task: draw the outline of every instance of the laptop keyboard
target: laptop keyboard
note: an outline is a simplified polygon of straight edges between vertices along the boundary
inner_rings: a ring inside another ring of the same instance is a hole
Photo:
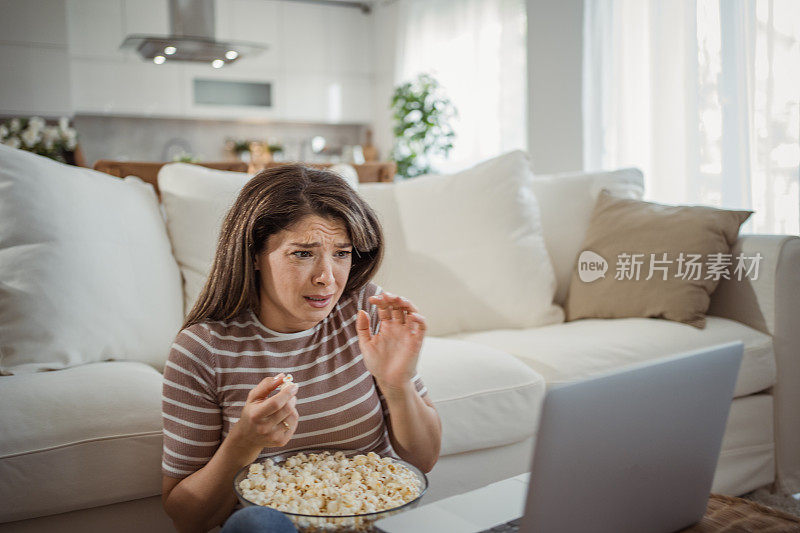
[[[518,531],[521,520],[521,518],[518,518],[492,528],[481,531],[480,533],[510,533]]]

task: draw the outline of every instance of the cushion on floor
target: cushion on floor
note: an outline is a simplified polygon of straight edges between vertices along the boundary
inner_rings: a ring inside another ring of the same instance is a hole
[[[156,495],[161,493],[160,467],[162,448],[161,417],[161,375],[151,367],[138,362],[105,362],[84,365],[57,371],[3,377],[0,389],[0,404],[15,407],[3,410],[0,437],[0,513],[0,522],[16,520],[70,511]]]
[[[513,354],[545,378],[548,386],[577,381],[599,373],[704,347],[740,340],[744,343],[744,356],[735,390],[735,397],[741,397],[767,389],[776,382],[776,366],[771,337],[732,320],[709,316],[705,330],[701,330],[685,324],[659,319],[636,318],[614,319],[585,319],[547,327],[513,330],[501,330],[453,335],[447,338],[468,340]]]

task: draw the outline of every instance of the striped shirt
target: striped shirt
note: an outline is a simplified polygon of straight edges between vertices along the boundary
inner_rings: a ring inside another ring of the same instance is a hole
[[[380,328],[376,305],[369,305],[368,298],[381,292],[381,287],[369,282],[359,293],[340,300],[327,317],[311,329],[294,333],[280,333],[265,327],[251,309],[229,321],[211,321],[195,324],[181,331],[172,345],[164,371],[162,405],[163,437],[162,473],[169,477],[184,478],[203,467],[210,459],[239,417],[249,391],[263,379],[281,372],[292,374],[298,386],[296,408],[300,416],[296,431],[285,447],[264,447],[258,459],[286,452],[316,448],[331,448],[357,450],[396,457],[388,436],[387,422],[389,414],[386,401],[365,365],[358,342],[356,319],[358,310],[368,310],[374,333]],[[413,379],[418,394],[424,398],[428,391],[416,374]]]

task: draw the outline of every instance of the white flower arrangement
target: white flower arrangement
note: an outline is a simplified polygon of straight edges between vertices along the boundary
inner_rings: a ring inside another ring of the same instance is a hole
[[[61,117],[58,124],[48,126],[43,118],[34,116],[28,119],[14,118],[0,124],[0,142],[10,147],[32,152],[65,163],[74,161],[74,152],[77,146],[77,131],[71,127],[68,117]]]

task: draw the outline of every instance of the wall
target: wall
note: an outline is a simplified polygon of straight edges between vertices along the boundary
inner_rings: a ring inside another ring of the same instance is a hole
[[[528,149],[532,156],[535,172],[541,174],[582,169],[582,50],[583,0],[526,0],[528,30]],[[392,143],[392,119],[388,107],[394,83],[397,30],[395,22],[399,6],[404,0],[389,2],[377,2],[374,11],[374,40],[375,58],[374,69],[375,83],[373,109],[373,122],[376,132],[376,143],[383,153],[388,153]]]
[[[528,38],[528,140],[535,173],[541,174],[583,169],[582,114],[582,56],[583,0],[527,0]]]
[[[372,107],[374,138],[373,142],[376,146],[382,159],[388,159],[392,148],[393,140],[393,121],[390,106],[391,98],[395,83],[395,63],[397,39],[397,19],[399,4],[404,0],[397,0],[392,2],[379,1],[374,4],[373,13],[373,65],[374,85]]]

